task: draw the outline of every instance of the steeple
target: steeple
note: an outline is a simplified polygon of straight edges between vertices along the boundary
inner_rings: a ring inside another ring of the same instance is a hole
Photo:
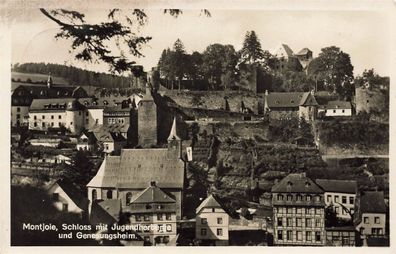
[[[47,83],[47,87],[50,89],[52,86],[52,80],[51,73],[49,73]]]
[[[170,134],[167,140],[170,141],[175,140],[180,141],[181,139],[177,134],[177,128],[176,121],[176,117],[174,117],[172,127],[170,133]]]

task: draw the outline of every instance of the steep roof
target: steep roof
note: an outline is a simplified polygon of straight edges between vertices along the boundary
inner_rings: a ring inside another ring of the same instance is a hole
[[[321,105],[320,108],[327,109],[351,109],[352,107],[351,102],[347,101],[328,101],[327,104]]]
[[[198,213],[204,208],[222,208],[222,207],[219,203],[214,197],[213,195],[209,195],[196,209],[196,213]]]
[[[127,140],[122,135],[120,132],[115,131],[111,131],[106,128],[104,129],[99,129],[99,131],[94,131],[93,133],[96,139],[101,142],[123,142]]]
[[[357,182],[354,180],[343,180],[317,179],[316,182],[325,192],[330,192],[345,193],[356,194],[357,192]]]
[[[271,191],[277,193],[324,193],[323,189],[314,182],[309,178],[304,175],[306,174],[304,174],[293,173],[288,175],[276,184],[273,186]]]
[[[381,192],[373,191],[368,191],[366,192],[362,192],[360,196],[360,203],[359,201],[360,211],[363,213],[385,213],[386,211],[386,207],[384,199],[384,195],[382,191]]]
[[[161,188],[183,188],[184,180],[184,162],[180,159],[176,153],[165,148],[156,148],[154,149],[122,149],[120,156],[107,156],[102,163],[95,177],[89,182],[87,186],[96,187],[138,188],[139,189],[144,188],[152,181],[156,181]]]
[[[167,140],[169,141],[174,140],[181,140],[181,139],[177,134],[177,126],[176,117],[174,117],[172,126],[169,136]]]
[[[77,99],[71,98],[54,98],[50,99],[33,99],[33,100],[30,106],[29,111],[44,111],[42,110],[49,111],[65,111],[70,103],[74,103],[74,107],[75,106],[79,108],[82,108],[83,106],[80,102],[80,101],[85,100],[89,101],[93,99],[91,98],[81,98],[77,100],[77,104],[75,101]]]
[[[49,189],[55,185],[58,185],[74,203],[82,210],[86,211],[88,207],[88,203],[89,203],[88,199],[84,197],[79,189],[71,182],[67,180],[63,179],[59,179],[51,185],[48,189]]]
[[[150,186],[148,187],[139,194],[138,195],[133,201],[132,199],[132,203],[172,203],[176,202],[175,200],[170,197],[158,187],[154,185],[155,186]]]
[[[305,55],[309,52],[313,52],[307,48],[305,48],[301,49],[298,53],[295,54],[298,55]]]
[[[11,82],[15,84],[13,85],[21,84],[20,86],[14,89],[14,92],[18,91],[19,89],[23,89],[34,98],[38,99],[43,98],[69,98],[74,97],[76,96],[75,91],[82,89],[82,92],[83,96],[87,96],[86,92],[83,88],[79,87],[67,86],[62,86],[54,84],[49,89],[46,84],[41,85],[41,84],[28,85],[21,83],[15,82]],[[13,92],[13,96],[16,95]]]
[[[307,93],[304,93],[302,98],[300,102],[300,106],[317,106],[319,105],[316,100],[315,96],[310,92],[305,92]]]

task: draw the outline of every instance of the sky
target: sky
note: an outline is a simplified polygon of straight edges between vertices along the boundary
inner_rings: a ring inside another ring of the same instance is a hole
[[[146,10],[149,18],[147,25],[140,29],[140,34],[154,37],[142,50],[145,57],[134,59],[137,63],[143,65],[146,71],[157,65],[158,61],[163,49],[171,47],[178,38],[183,42],[188,53],[195,51],[203,52],[207,46],[214,43],[231,44],[237,50],[241,49],[246,31],[254,30],[260,40],[262,48],[270,51],[276,48],[281,44],[287,44],[296,53],[303,48],[307,47],[313,51],[314,56],[318,55],[321,48],[334,45],[350,55],[355,75],[361,74],[363,70],[373,68],[381,75],[389,76],[391,66],[390,62],[391,42],[391,17],[386,12],[366,11],[281,11],[259,10],[217,10],[210,10],[211,17],[200,15],[200,10],[185,10],[182,15],[176,18],[163,14],[161,10]],[[59,31],[57,25],[46,17],[37,9],[14,11],[12,26],[12,63],[37,62],[68,64],[95,71],[107,71],[108,67],[103,64],[97,64],[77,62],[69,52],[70,42],[62,39],[58,40],[54,39],[54,35]],[[91,10],[84,9],[88,22],[106,21],[106,10]]]

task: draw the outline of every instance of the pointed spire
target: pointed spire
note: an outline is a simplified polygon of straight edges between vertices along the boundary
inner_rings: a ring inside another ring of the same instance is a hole
[[[174,117],[172,126],[169,137],[168,136],[168,141],[177,140],[181,140],[181,139],[177,134],[177,128],[176,121],[176,117]]]

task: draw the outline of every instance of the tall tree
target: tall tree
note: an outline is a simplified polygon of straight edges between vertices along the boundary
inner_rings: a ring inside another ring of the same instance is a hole
[[[322,49],[318,57],[312,60],[308,67],[308,73],[316,82],[320,82],[325,90],[331,91],[338,94],[341,98],[347,98],[352,96],[354,90],[353,83],[353,67],[351,63],[350,56],[346,53],[340,50],[340,48],[333,46]]]
[[[259,63],[264,60],[265,56],[264,51],[262,50],[260,42],[255,32],[256,31],[248,31],[245,36],[244,43],[243,41],[243,46],[240,52],[242,62],[249,63],[247,64]]]

